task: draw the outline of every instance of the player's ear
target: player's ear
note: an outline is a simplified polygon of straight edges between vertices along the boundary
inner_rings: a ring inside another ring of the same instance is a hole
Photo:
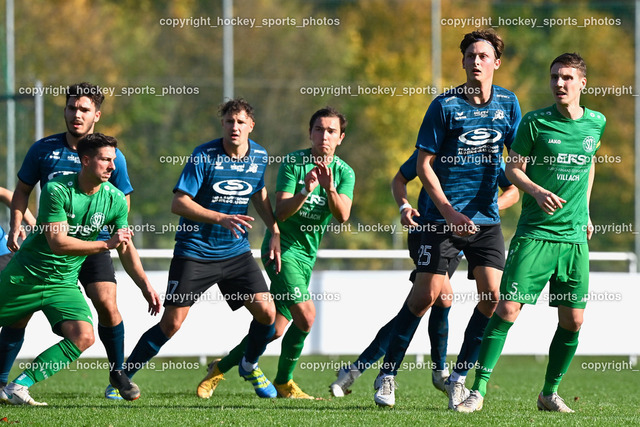
[[[494,70],[495,68],[495,70],[499,69],[499,68],[501,64],[501,58],[500,60],[499,58],[495,60]]]
[[[99,110],[97,111],[96,112],[94,118],[94,123],[98,122],[101,116],[101,111]]]

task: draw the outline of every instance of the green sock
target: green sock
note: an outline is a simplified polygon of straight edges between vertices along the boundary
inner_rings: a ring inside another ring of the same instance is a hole
[[[567,371],[576,351],[578,344],[578,339],[579,331],[573,332],[567,330],[558,325],[550,346],[549,357],[542,394],[546,396],[556,392],[563,376]]]
[[[239,364],[243,357],[245,352],[248,340],[248,336],[245,336],[241,343],[231,350],[229,354],[223,358],[218,363],[218,368],[222,373],[226,373],[231,369]]]
[[[284,384],[293,378],[293,372],[296,366],[302,351],[306,337],[308,336],[310,332],[305,332],[299,329],[295,324],[291,324],[291,325],[283,337],[281,349],[281,354],[279,358],[277,375],[273,383],[280,384]]]
[[[68,367],[70,363],[76,360],[82,353],[74,343],[68,339],[64,339],[46,350],[35,358],[28,369],[25,369],[17,378],[14,382],[17,384],[29,387],[38,382],[46,379],[62,369]]]
[[[479,391],[483,397],[486,395],[487,385],[491,374],[501,354],[509,330],[513,323],[504,320],[494,313],[486,327],[482,342],[478,360],[478,367],[476,370],[476,374],[472,389]]]

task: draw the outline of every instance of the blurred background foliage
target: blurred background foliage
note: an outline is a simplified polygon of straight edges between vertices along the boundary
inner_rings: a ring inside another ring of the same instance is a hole
[[[367,226],[399,225],[396,206],[390,194],[390,182],[403,161],[412,153],[421,120],[436,91],[465,82],[458,45],[464,34],[476,28],[468,20],[465,27],[452,25],[454,18],[473,18],[486,28],[488,18],[507,44],[495,83],[517,93],[524,113],[553,103],[548,84],[549,61],[565,51],[582,53],[588,65],[588,87],[630,87],[634,82],[633,39],[633,1],[443,1],[441,10],[442,58],[442,83],[436,87],[431,74],[431,2],[416,0],[318,0],[312,1],[234,0],[233,18],[253,18],[259,26],[263,19],[280,19],[282,25],[256,27],[234,26],[235,95],[244,97],[256,108],[256,125],[252,137],[276,157],[308,146],[308,119],[315,110],[329,104],[345,112],[349,121],[347,135],[337,153],[354,168],[357,178],[350,232],[327,233],[323,247],[361,249],[404,248],[403,233],[357,232]],[[222,135],[216,109],[222,100],[222,29],[216,22],[222,15],[221,1],[199,0],[152,1],[148,0],[32,0],[15,3],[16,89],[29,88],[39,79],[47,89],[86,80],[113,89],[116,96],[107,96],[96,131],[117,136],[125,153],[133,186],[131,222],[145,230],[136,236],[139,248],[171,248],[178,218],[170,213],[172,191],[183,165],[161,162],[162,156],[188,156],[195,146]],[[592,220],[599,224],[631,224],[633,220],[633,131],[634,100],[630,94],[601,96],[584,94],[582,104],[606,114],[608,121],[600,153],[615,160],[599,165],[591,205]],[[34,138],[33,100],[25,96],[17,101],[17,140],[16,171]],[[45,135],[65,131],[62,114],[64,95],[45,95]],[[632,251],[634,235],[628,232],[599,234],[591,243],[592,250]],[[520,209],[519,205],[502,213],[506,241],[512,237]],[[180,28],[160,24],[164,18],[194,19]],[[253,247],[259,246],[264,228],[258,220],[251,237]],[[272,164],[267,173],[268,188],[273,191],[279,164]],[[373,88],[395,89],[396,96],[360,93]],[[310,88],[325,88],[328,94],[318,97],[303,92]],[[417,180],[409,185],[411,199],[416,200],[420,185]],[[5,65],[3,19],[1,39],[3,70]],[[0,161],[5,165],[6,147],[0,144]],[[506,25],[504,20],[521,18],[520,25]],[[5,105],[0,104],[0,123],[5,123]],[[304,19],[314,18],[316,24],[300,27]],[[400,96],[406,88],[424,93]],[[6,184],[6,170],[0,168],[0,181]],[[0,139],[5,140],[6,126],[0,126]],[[536,25],[525,24],[525,18],[538,20]],[[566,21],[550,26],[549,19]],[[595,25],[583,25],[586,18]],[[0,12],[4,16],[4,0]]]

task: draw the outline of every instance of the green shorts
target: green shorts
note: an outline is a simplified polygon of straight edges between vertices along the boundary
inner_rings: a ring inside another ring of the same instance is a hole
[[[289,307],[292,305],[310,300],[311,296],[309,290],[309,286],[312,270],[312,266],[296,259],[287,258],[289,259],[282,259],[280,273],[276,275],[274,263],[272,262],[265,266],[266,271],[271,281],[270,291],[273,296],[276,309],[289,320],[293,320]]]
[[[585,308],[588,295],[589,275],[589,252],[587,244],[580,244],[552,242],[521,237],[516,237],[511,241],[500,288],[500,299],[514,301],[527,304],[536,304],[537,300],[545,286],[549,281],[549,305],[556,307],[560,305],[573,308]]]
[[[31,283],[23,276],[11,276],[5,269],[0,277],[0,296],[0,326],[10,325],[37,311],[42,311],[48,319],[54,333],[62,336],[60,328],[61,322],[69,320],[78,321],[86,321],[93,325],[92,313],[81,291],[79,286],[35,283]]]

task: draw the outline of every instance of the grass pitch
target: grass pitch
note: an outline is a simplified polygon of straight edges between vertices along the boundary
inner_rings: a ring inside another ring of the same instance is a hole
[[[257,398],[250,384],[242,380],[235,369],[227,373],[211,399],[205,400],[196,397],[195,388],[206,372],[206,365],[201,365],[197,359],[154,359],[154,368],[141,371],[134,377],[142,392],[142,397],[136,402],[110,401],[101,396],[107,384],[107,372],[97,368],[106,362],[80,358],[78,363],[30,389],[35,400],[48,402],[49,407],[28,407],[0,406],[0,426],[7,424],[32,425],[119,426],[174,425],[417,425],[512,426],[516,425],[611,426],[640,425],[640,372],[623,357],[576,357],[559,390],[575,414],[542,413],[536,409],[536,399],[542,385],[547,358],[507,356],[501,358],[492,377],[483,410],[473,414],[460,414],[447,409],[447,398],[431,385],[430,370],[418,368],[399,372],[397,379],[396,404],[394,408],[379,408],[374,404],[372,384],[377,373],[375,369],[367,370],[352,386],[353,393],[343,398],[331,398],[327,388],[335,378],[334,368],[344,362],[353,361],[355,357],[302,356],[294,378],[305,392],[325,400],[307,401]],[[263,357],[260,364],[267,376],[273,379],[277,366],[277,357]],[[19,373],[18,362],[12,372],[11,380]],[[471,384],[474,374],[470,373],[467,383]],[[406,362],[415,361],[414,356],[408,356]]]

